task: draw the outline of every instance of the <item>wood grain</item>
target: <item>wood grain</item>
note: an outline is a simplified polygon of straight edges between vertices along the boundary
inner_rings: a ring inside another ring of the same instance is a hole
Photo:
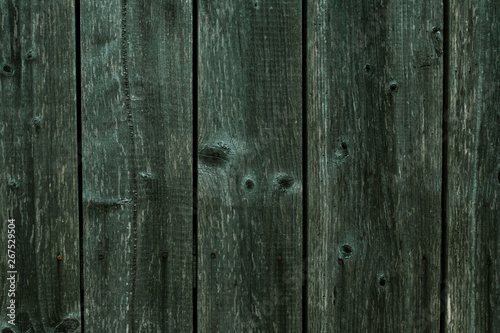
[[[73,1],[0,1],[0,213],[1,282],[0,298],[2,306],[0,329],[4,332],[80,332],[80,288],[78,197],[77,130],[75,56],[75,19]],[[15,326],[7,324],[7,305],[9,301],[7,280],[7,223],[7,219],[15,219],[15,266],[17,281],[15,296],[16,312]]]
[[[499,156],[500,142],[500,87],[499,53],[500,45],[500,25],[498,5],[493,1],[449,1],[449,46],[447,103],[449,107],[448,126],[448,153],[447,221],[446,291],[444,332],[498,332],[500,325],[500,274],[499,270],[500,246],[500,228],[497,220],[500,215],[500,160]]]
[[[302,79],[301,3],[296,1],[215,1],[201,0],[198,6],[198,76],[199,80],[198,135],[198,233],[198,332],[297,332],[301,330],[302,238]]]
[[[117,0],[81,1],[81,13],[72,1],[0,1],[0,248],[7,250],[7,219],[16,220],[16,326],[9,325],[3,313],[0,322],[1,333],[21,332],[227,332],[349,332],[496,332],[500,326],[500,228],[497,223],[500,207],[500,115],[499,26],[498,6],[491,0],[443,1],[282,0],[160,1]],[[77,132],[77,46],[81,53],[82,133]],[[83,264],[79,252],[79,190],[83,199]],[[78,188],[78,138],[82,134],[83,186]],[[7,256],[0,256],[0,280],[7,281]],[[81,318],[80,278],[83,282],[85,318]],[[8,304],[7,288],[1,288],[1,304]],[[81,41],[74,26],[79,14]]]
[[[443,98],[443,47],[442,43],[443,7],[440,1],[411,2],[401,1],[376,1],[308,1],[307,19],[308,67],[307,84],[308,144],[307,148],[308,218],[307,324],[309,332],[438,332],[440,323],[441,201],[441,131]]]
[[[193,253],[193,182],[192,41],[192,5],[190,1],[83,1],[81,10],[82,38],[83,172],[85,283],[85,329],[92,333],[104,329],[115,332],[187,332],[193,330],[193,275],[192,271]]]

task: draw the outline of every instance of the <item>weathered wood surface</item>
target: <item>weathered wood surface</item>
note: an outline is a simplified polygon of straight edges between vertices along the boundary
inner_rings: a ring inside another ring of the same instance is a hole
[[[296,332],[301,330],[302,240],[302,82],[301,2],[274,0],[266,1],[216,1],[200,0],[198,6],[198,55],[199,86],[198,101],[198,241],[198,331],[203,332]]]
[[[0,229],[0,279],[2,283],[0,298],[2,306],[0,329],[4,332],[79,332],[80,322],[79,236],[77,172],[77,142],[75,52],[75,17],[73,1],[2,1],[0,3]],[[17,273],[17,283],[15,295],[16,313],[15,327],[7,324],[7,307],[9,303],[7,277],[7,220],[15,218],[15,269]]]
[[[16,219],[17,325],[10,328],[3,313],[0,322],[1,332],[193,332],[300,332],[304,326],[308,332],[496,332],[500,326],[499,216],[500,166],[498,156],[500,125],[499,18],[496,3],[489,0],[449,1],[444,14],[442,0],[409,1],[309,0],[303,9],[300,1],[199,0],[196,9],[191,1],[81,0],[81,12],[76,14],[74,1],[0,1],[0,248],[7,250],[7,219]],[[83,186],[78,188],[76,60],[75,47],[81,42]],[[83,277],[80,273],[78,193],[83,197]],[[193,185],[197,193],[198,239],[193,239]],[[0,256],[0,280],[6,281],[7,256]],[[302,53],[306,46],[306,87],[302,82]],[[80,314],[80,277],[84,288],[84,319]],[[76,40],[75,20],[80,15],[81,41]],[[7,288],[0,289],[0,302],[8,304]],[[197,168],[198,180],[193,179],[193,168]],[[302,120],[305,102],[307,123]]]
[[[192,38],[192,5],[190,1],[108,1],[83,1],[81,10],[82,64],[83,186],[84,216],[84,246],[85,330],[89,332],[111,331],[117,332],[190,332],[193,326],[193,271],[193,232],[192,228],[193,200]]]
[[[463,2],[454,0],[449,3],[449,33],[448,90],[447,103],[449,107],[449,114],[447,118],[448,140],[448,154],[447,167],[448,171],[447,204],[447,247],[445,283],[446,301],[444,332],[498,332],[500,328],[500,274],[499,269],[500,247],[500,227],[498,222],[500,214],[500,161],[499,156],[500,134],[500,67],[500,14],[497,1],[475,1]]]
[[[308,144],[307,148],[308,220],[307,320],[309,332],[438,332],[440,323],[441,199],[441,142],[443,65],[442,48],[443,9],[441,1],[410,2],[406,1],[379,2],[322,0],[308,2],[307,19],[308,67],[307,84]]]

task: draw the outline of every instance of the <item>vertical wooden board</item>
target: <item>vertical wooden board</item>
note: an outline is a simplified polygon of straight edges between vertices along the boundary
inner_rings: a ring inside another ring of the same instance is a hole
[[[73,1],[12,1],[0,1],[0,208],[1,287],[0,296],[2,306],[0,329],[4,332],[63,332],[80,332],[79,242],[77,144],[75,52],[75,17]],[[7,219],[15,219],[15,266],[12,270],[7,263]],[[8,270],[17,271],[15,296],[9,298]],[[7,323],[7,307],[11,299],[15,300],[15,327]]]
[[[240,331],[265,332],[297,332],[301,330],[302,242],[302,88],[301,2],[296,1],[269,0],[265,1],[216,1],[200,0],[198,7],[199,54],[198,161],[198,327],[200,332],[236,332]]]
[[[402,1],[320,0],[308,2],[307,31],[308,49],[307,53],[308,203],[307,325],[310,332],[439,332],[440,306],[439,302],[441,238],[442,90],[443,79],[442,40],[443,10],[441,1],[406,2]]]
[[[190,1],[108,1],[83,1],[81,10],[82,58],[83,176],[85,270],[85,326],[88,331],[149,332],[187,332],[193,330],[193,276],[192,272],[193,252],[192,222],[193,210],[193,188],[192,49],[192,5]]]
[[[447,99],[449,108],[448,125],[448,148],[447,229],[446,303],[445,332],[497,332],[500,327],[500,229],[498,222],[500,211],[500,114],[498,107],[500,103],[500,53],[500,14],[497,2],[479,0],[464,2],[452,0],[449,4],[449,37],[448,92]]]

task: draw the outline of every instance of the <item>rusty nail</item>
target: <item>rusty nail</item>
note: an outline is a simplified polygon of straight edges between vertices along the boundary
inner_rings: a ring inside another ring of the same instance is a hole
[[[211,253],[211,258],[214,259],[215,259],[216,256],[215,253]]]
[[[57,258],[58,261],[61,261],[62,260],[62,256],[60,255],[58,255]]]

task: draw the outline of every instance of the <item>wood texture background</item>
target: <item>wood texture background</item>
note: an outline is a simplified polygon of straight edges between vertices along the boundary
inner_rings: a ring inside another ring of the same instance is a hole
[[[441,129],[443,96],[442,89],[443,71],[441,30],[443,25],[442,5],[439,1],[411,2],[404,1],[372,3],[361,1],[325,1],[308,2],[308,75],[307,79],[308,153],[308,324],[312,332],[425,332],[439,330],[440,249],[441,245]]]
[[[193,323],[192,221],[193,207],[193,183],[192,30],[192,5],[190,1],[169,2],[157,1],[109,1],[82,1],[81,15],[82,57],[82,110],[83,140],[84,270],[85,330],[97,332],[103,329],[116,332],[153,332],[192,331]]]
[[[2,332],[72,332],[80,327],[80,273],[78,201],[76,84],[75,25],[75,14],[72,1],[63,0],[56,3],[51,1],[0,1],[0,175],[1,261],[0,279],[3,281],[0,296],[2,306],[1,325]],[[15,295],[16,313],[16,330],[12,331],[7,323],[8,289],[7,276],[7,221],[12,218],[16,220],[16,254],[17,286]],[[62,260],[56,260],[59,254]]]
[[[199,238],[198,267],[198,327],[200,332],[229,332],[250,331],[269,332],[279,330],[296,332],[301,329],[302,275],[302,94],[301,3],[296,1],[212,1],[204,0],[199,2],[198,73],[199,83],[198,104],[198,226]]]
[[[499,270],[500,240],[499,218],[500,214],[500,73],[499,69],[500,55],[500,14],[498,6],[493,1],[476,1],[468,2],[450,1],[448,16],[450,31],[447,82],[448,86],[446,123],[448,128],[448,175],[446,221],[448,238],[445,248],[446,266],[444,281],[446,300],[444,327],[446,332],[498,332],[500,328],[500,274]]]
[[[70,2],[0,0],[0,249],[0,280],[7,281],[7,219],[16,218],[17,314],[15,327],[6,323],[7,283],[0,290],[0,332],[427,332],[498,332],[500,328],[499,254],[500,132],[499,12],[491,0],[409,2],[405,1],[289,0],[158,1],[115,0]]]

